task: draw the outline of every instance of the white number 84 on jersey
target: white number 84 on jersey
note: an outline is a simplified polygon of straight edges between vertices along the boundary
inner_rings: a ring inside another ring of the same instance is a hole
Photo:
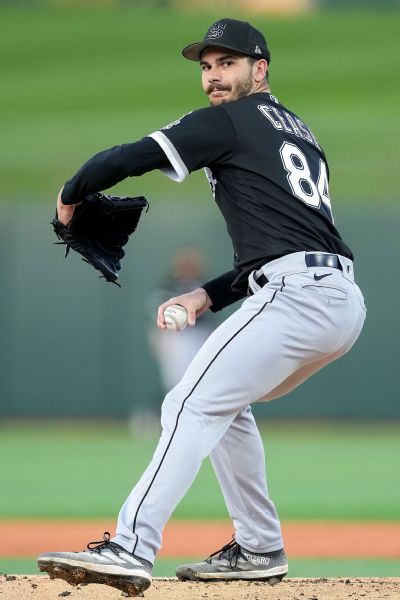
[[[316,184],[312,178],[308,162],[306,157],[299,147],[294,144],[285,141],[280,148],[280,153],[283,165],[287,173],[287,179],[294,195],[308,205],[318,209],[322,201],[328,207],[331,214],[331,203],[329,195],[327,168],[326,164],[321,158],[319,162],[319,175]]]

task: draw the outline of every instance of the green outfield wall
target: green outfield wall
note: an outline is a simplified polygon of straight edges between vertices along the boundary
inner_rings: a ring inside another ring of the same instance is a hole
[[[195,243],[207,256],[209,277],[231,268],[231,250],[222,218],[206,194],[203,204],[154,204],[145,218],[136,238],[130,241],[121,277],[122,289],[98,279],[95,273],[74,254],[64,261],[62,248],[51,244],[56,240],[49,225],[53,209],[50,205],[29,206],[22,204],[0,206],[0,267],[1,275],[0,310],[1,319],[0,412],[1,417],[52,417],[65,416],[126,417],[138,411],[158,411],[162,396],[158,370],[149,350],[148,332],[153,326],[152,294],[162,283],[174,252],[181,244]],[[392,205],[384,205],[366,210],[359,207],[346,208],[342,201],[336,209],[336,222],[356,254],[355,270],[366,299],[368,315],[364,331],[356,347],[345,357],[318,374],[284,399],[257,406],[256,410],[268,417],[297,417],[371,419],[387,419],[400,417],[400,407],[397,383],[399,325],[398,302],[400,291],[398,268],[399,210]],[[232,309],[227,309],[214,317],[216,326]]]
[[[210,278],[231,267],[231,250],[222,219],[212,203],[202,172],[177,186],[158,173],[120,183],[114,193],[145,194],[152,205],[135,239],[130,242],[119,289],[102,281],[75,255],[64,261],[49,226],[57,190],[93,153],[119,143],[135,141],[189,111],[206,105],[197,64],[182,59],[181,48],[202,35],[211,22],[221,17],[220,8],[199,13],[182,12],[168,8],[168,2],[120,2],[103,7],[94,2],[72,7],[66,2],[0,2],[2,83],[0,100],[0,417],[49,416],[125,417],[142,410],[158,412],[162,397],[160,379],[147,342],[154,318],[151,310],[153,291],[161,285],[175,250],[182,244],[195,243],[206,253]],[[386,3],[368,3],[369,10],[333,10],[334,2],[325,2],[331,9],[296,15],[252,15],[232,8],[230,16],[253,20],[266,34],[272,52],[271,75],[272,92],[309,123],[328,156],[331,175],[330,187],[337,224],[356,254],[356,269],[369,310],[363,337],[348,356],[326,369],[286,398],[255,408],[268,417],[396,418],[400,416],[396,378],[399,330],[397,303],[400,287],[397,264],[400,223],[398,172],[400,132],[398,114],[400,100],[398,36],[400,10],[377,10]],[[213,318],[216,326],[229,313],[228,309]]]

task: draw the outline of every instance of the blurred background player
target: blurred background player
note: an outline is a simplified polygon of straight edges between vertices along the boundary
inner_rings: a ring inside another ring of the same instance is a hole
[[[212,315],[206,313],[203,318],[196,323],[196,327],[187,327],[182,332],[162,331],[155,324],[149,332],[149,343],[158,365],[164,393],[171,390],[179,381],[198,350],[213,330],[212,321]],[[201,250],[193,246],[184,246],[179,249],[173,258],[172,263],[163,286],[153,294],[151,305],[153,321],[154,319],[154,308],[168,297],[178,296],[200,287],[205,278],[205,257]]]

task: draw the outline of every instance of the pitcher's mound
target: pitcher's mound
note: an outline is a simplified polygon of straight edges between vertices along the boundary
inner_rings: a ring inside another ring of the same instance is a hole
[[[400,596],[400,578],[376,578],[306,579],[288,578],[274,587],[262,582],[228,582],[208,583],[180,582],[173,578],[169,579],[155,578],[150,588],[143,595],[149,600],[294,600],[398,600]],[[47,576],[17,575],[1,575],[0,580],[1,600],[53,600],[66,597],[71,600],[114,600],[122,598],[122,593],[116,589],[101,585],[95,585],[72,587],[61,580],[50,580]]]

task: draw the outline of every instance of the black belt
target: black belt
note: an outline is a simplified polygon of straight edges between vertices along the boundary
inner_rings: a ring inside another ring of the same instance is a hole
[[[335,268],[339,270],[343,270],[339,259],[337,255],[333,254],[311,253],[306,253],[305,258],[306,265],[309,267],[324,267]]]
[[[335,268],[339,270],[343,270],[339,259],[337,255],[333,254],[311,253],[305,253],[305,262],[307,267],[324,267]],[[254,279],[257,284],[260,288],[267,284],[268,280],[264,273],[261,273],[258,277]],[[254,293],[249,289],[249,295],[252,295]]]

